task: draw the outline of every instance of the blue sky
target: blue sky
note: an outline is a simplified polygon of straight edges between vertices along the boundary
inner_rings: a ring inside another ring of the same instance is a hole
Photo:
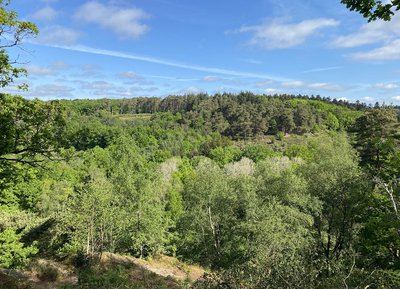
[[[87,1],[75,0],[14,0],[10,6],[18,12],[21,19],[32,21],[37,24],[41,32],[38,37],[24,43],[25,52],[13,50],[12,54],[19,53],[24,60],[30,74],[26,81],[30,86],[29,91],[21,94],[29,98],[51,99],[60,98],[118,98],[142,96],[165,96],[170,94],[231,92],[250,91],[267,94],[284,93],[321,95],[353,101],[358,100],[369,103],[382,102],[400,104],[400,15],[389,22],[379,22],[369,23],[357,13],[348,11],[338,0],[298,0],[211,1],[207,0],[136,0]],[[8,87],[9,92],[15,92],[14,88]]]

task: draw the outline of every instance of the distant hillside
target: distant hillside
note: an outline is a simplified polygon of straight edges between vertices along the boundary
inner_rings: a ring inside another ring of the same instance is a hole
[[[201,130],[206,133],[215,132],[233,139],[245,139],[262,135],[273,135],[280,132],[285,134],[290,133],[301,134],[322,129],[337,130],[345,130],[350,127],[366,108],[365,104],[357,103],[353,104],[340,100],[331,100],[327,98],[287,95],[277,95],[273,96],[257,95],[251,93],[229,94],[225,93],[209,96],[204,94],[179,96],[170,96],[163,99],[158,98],[107,99],[62,101],[69,113],[76,113],[80,115],[93,116],[101,112],[113,115],[127,115],[127,117],[120,117],[121,120],[129,120],[146,119],[150,115],[161,113],[168,113],[173,114],[177,123],[192,128]]]

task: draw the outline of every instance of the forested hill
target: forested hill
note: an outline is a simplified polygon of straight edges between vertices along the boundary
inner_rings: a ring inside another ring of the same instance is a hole
[[[189,127],[201,129],[207,132],[216,132],[234,139],[243,139],[261,135],[273,135],[279,132],[300,134],[324,129],[337,130],[344,130],[350,127],[356,118],[362,114],[361,110],[368,108],[363,104],[357,103],[353,104],[348,102],[325,99],[318,97],[283,95],[268,96],[249,93],[231,94],[226,93],[209,96],[204,94],[180,96],[170,96],[163,99],[156,98],[109,99],[61,101],[70,111],[89,116],[104,111],[112,115],[152,114],[166,112],[176,116],[176,121]]]
[[[242,289],[287,288],[399,288],[400,264],[399,212],[400,198],[399,170],[400,164],[398,113],[391,107],[360,108],[336,104],[323,100],[282,96],[268,97],[244,93],[239,95],[191,96],[113,100],[38,101],[0,93],[0,263],[0,268],[29,270],[39,278],[64,278],[50,267],[43,267],[40,258],[52,259],[71,267],[80,281],[64,288],[141,288],[150,280],[139,279],[132,268],[102,267],[98,257],[107,252],[151,259],[161,255],[173,256],[184,262],[202,265],[210,273],[191,287],[196,289],[225,287]],[[188,288],[188,283],[177,281],[173,287],[164,284],[145,288]],[[12,287],[0,279],[0,288],[22,288],[17,285]]]

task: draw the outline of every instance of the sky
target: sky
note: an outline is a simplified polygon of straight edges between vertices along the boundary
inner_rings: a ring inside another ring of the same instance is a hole
[[[262,94],[278,94],[282,93],[314,95],[370,103],[400,104],[400,13],[389,22],[378,21],[370,23],[356,12],[351,12],[338,0],[237,0],[233,1],[219,0],[134,0],[87,1],[75,0],[13,0],[10,7],[17,12],[21,20],[34,22],[41,31],[37,37],[24,41],[23,48],[10,50],[10,55],[21,58],[30,75],[25,79],[17,79],[16,85],[23,81],[28,83],[30,89],[26,92],[17,91],[13,86],[6,88],[8,92],[17,93],[29,98],[49,99],[126,98],[145,96],[164,97],[173,94],[238,92],[247,91]]]

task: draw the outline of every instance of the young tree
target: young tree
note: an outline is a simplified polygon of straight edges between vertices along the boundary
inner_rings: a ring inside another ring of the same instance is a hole
[[[366,111],[364,115],[357,119],[355,127],[356,131],[356,138],[357,142],[356,145],[361,157],[361,164],[368,166],[373,173],[378,173],[383,170],[385,165],[391,158],[395,152],[396,148],[396,140],[399,124],[397,118],[397,114],[395,110],[391,108],[375,108],[370,110]]]
[[[338,260],[342,260],[343,255],[353,246],[353,241],[357,233],[357,225],[360,221],[359,217],[365,207],[367,198],[368,183],[364,177],[362,172],[358,166],[356,155],[354,151],[348,142],[345,135],[338,135],[334,138],[328,137],[321,137],[309,144],[312,155],[311,159],[301,169],[302,173],[309,184],[309,190],[312,195],[320,200],[322,205],[322,209],[319,213],[314,215],[314,226],[317,250],[323,265],[321,272],[324,272],[328,276],[334,272],[334,263]]]

